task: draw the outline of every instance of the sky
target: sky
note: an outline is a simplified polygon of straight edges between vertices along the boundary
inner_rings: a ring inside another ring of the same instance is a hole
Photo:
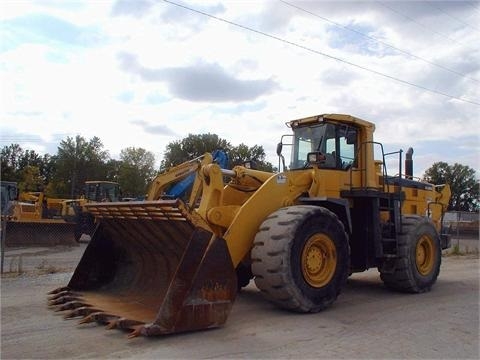
[[[112,158],[119,158],[121,150],[131,146],[153,152],[159,165],[167,144],[193,134],[213,133],[235,145],[263,145],[268,161],[277,166],[276,146],[282,135],[291,133],[284,123],[290,120],[325,113],[349,114],[376,123],[375,140],[382,143],[386,152],[414,148],[414,175],[419,177],[435,162],[459,163],[474,168],[480,175],[480,1],[354,1],[208,1],[102,0],[78,1],[48,0],[38,1],[4,0],[0,3],[0,147],[14,143],[42,154],[55,154],[61,140],[79,135],[88,140],[95,136],[99,137]],[[396,172],[395,159],[390,159],[389,172]]]

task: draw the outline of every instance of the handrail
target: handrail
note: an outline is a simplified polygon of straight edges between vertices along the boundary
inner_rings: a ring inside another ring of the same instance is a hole
[[[388,175],[386,163],[386,157],[392,155],[399,154],[399,162],[398,164],[399,168],[399,172],[394,177],[402,178],[402,157],[403,149],[396,151],[385,153],[384,148],[382,143],[374,141],[367,141],[362,143],[358,146],[354,162],[358,164],[359,157],[362,152],[362,150],[366,152],[365,147],[369,144],[380,146],[382,165],[382,175],[384,179],[382,186],[382,192],[390,192],[390,183],[386,180],[388,179]],[[356,171],[365,172],[367,171],[366,167],[361,169],[360,167],[357,169],[351,169],[350,174],[350,191],[353,187],[353,172]],[[401,193],[401,181],[398,184],[398,192]]]

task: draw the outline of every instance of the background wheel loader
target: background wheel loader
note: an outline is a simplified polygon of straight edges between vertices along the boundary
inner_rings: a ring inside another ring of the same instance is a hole
[[[100,202],[104,201],[115,202],[120,200],[120,189],[118,183],[106,181],[86,181],[85,186],[85,195],[78,199],[68,199],[47,197],[43,192],[18,192],[17,183],[2,181],[2,212],[7,223],[6,234],[6,246],[15,246],[33,245],[40,246],[47,245],[72,244],[79,241],[83,234],[91,235],[95,227],[94,217],[86,211],[84,205],[91,202]]]
[[[118,183],[109,181],[85,181],[84,194],[80,199],[72,200],[67,203],[65,212],[67,215],[70,221],[75,222],[77,225],[74,230],[74,236],[76,241],[80,241],[82,235],[87,235],[91,237],[95,228],[95,220],[85,207],[86,204],[94,202],[116,202],[121,201],[121,191]]]
[[[5,245],[10,246],[24,246],[33,245],[37,246],[68,245],[75,243],[74,238],[74,231],[76,224],[67,217],[65,213],[69,199],[63,199],[47,198],[43,192],[18,192],[17,184],[13,182],[8,182],[2,181],[2,219],[6,222],[5,235]]]
[[[223,170],[208,154],[171,169],[154,180],[147,201],[86,204],[87,209],[96,217],[98,223],[92,239],[67,286],[50,292],[50,306],[57,311],[67,311],[65,318],[81,317],[80,323],[94,322],[130,331],[130,336],[166,334],[217,327],[225,323],[237,292],[237,282],[247,282],[237,277],[251,275],[264,297],[279,307],[299,313],[317,312],[331,305],[336,299],[350,274],[377,267],[387,288],[414,293],[428,291],[435,282],[440,270],[441,250],[449,246],[449,236],[441,233],[442,218],[450,197],[449,185],[439,187],[412,179],[411,166],[407,167],[408,173],[402,176],[402,151],[385,154],[382,145],[373,141],[374,124],[349,115],[325,114],[287,122],[294,134],[282,138],[277,150],[283,166],[280,173],[268,173],[241,166]],[[195,179],[188,200],[159,200],[167,187],[194,173]],[[385,155],[398,156],[398,176],[388,176]],[[284,149],[291,153],[289,167],[285,165]],[[374,159],[375,147],[380,157],[379,161]]]

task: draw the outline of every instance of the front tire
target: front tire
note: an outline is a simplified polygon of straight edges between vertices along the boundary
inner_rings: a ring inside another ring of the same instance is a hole
[[[242,262],[244,261],[240,262],[236,269],[237,281],[237,290],[240,291],[250,283],[250,281],[253,277],[252,271],[251,268],[251,264],[248,262]]]
[[[84,212],[79,212],[77,224],[74,233],[76,242],[79,242],[83,234],[89,235],[90,237],[92,236],[95,229],[95,220],[92,214]]]
[[[347,279],[349,272],[350,262],[348,238],[342,223],[334,213],[323,207],[303,205],[279,209],[268,217],[261,226],[255,238],[252,253],[252,268],[256,285],[266,298],[280,307],[298,312],[317,312],[329,306],[335,301]]]
[[[412,215],[403,217],[402,222],[402,232],[398,237],[398,258],[395,264],[395,269],[393,273],[381,273],[381,278],[386,286],[391,289],[404,292],[419,293],[429,291],[436,281],[439,274],[441,262],[441,249],[439,236],[432,222],[427,218]]]

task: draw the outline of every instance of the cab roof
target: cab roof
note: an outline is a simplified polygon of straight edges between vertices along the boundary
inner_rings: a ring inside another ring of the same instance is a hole
[[[95,181],[91,180],[93,181],[85,181],[85,184],[118,184],[117,182],[107,181]]]
[[[367,128],[371,128],[372,132],[375,128],[375,125],[372,123],[350,115],[344,114],[323,114],[292,120],[286,123],[287,127],[295,128],[312,124],[317,123],[321,123],[330,120],[336,122],[348,124],[354,124],[361,127]]]

